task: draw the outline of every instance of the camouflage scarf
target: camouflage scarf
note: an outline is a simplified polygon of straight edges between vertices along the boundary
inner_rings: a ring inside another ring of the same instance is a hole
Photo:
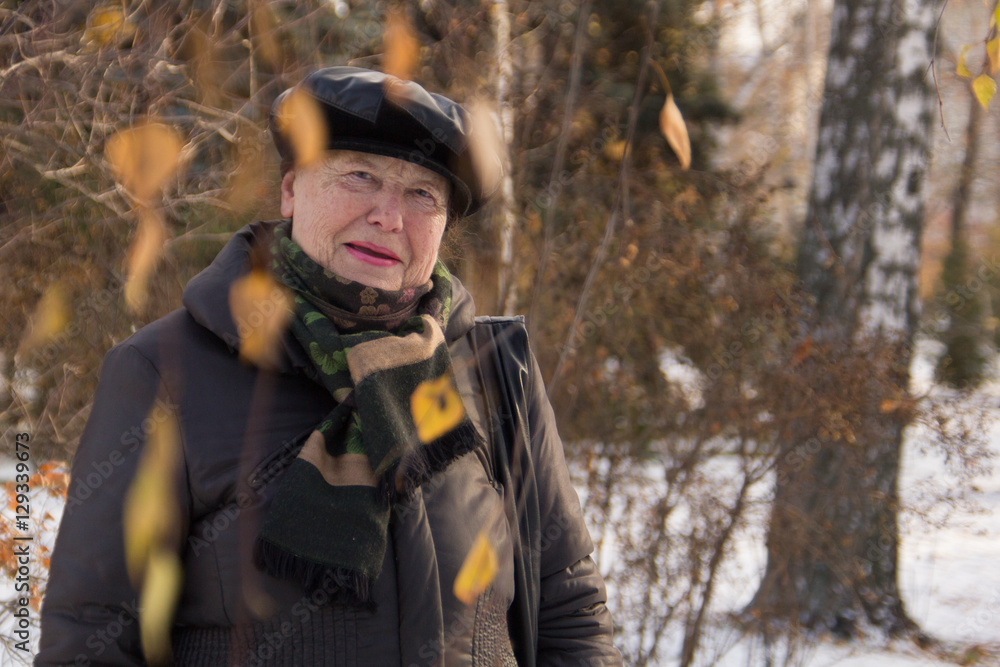
[[[439,260],[427,285],[398,291],[381,290],[336,276],[314,263],[290,237],[290,222],[277,225],[271,251],[275,276],[294,292],[295,311],[290,331],[309,356],[314,376],[332,396],[336,406],[306,441],[300,453],[279,480],[279,486],[264,519],[255,548],[256,564],[277,577],[299,579],[307,589],[314,589],[328,577],[352,602],[367,603],[384,559],[391,505],[406,498],[426,480],[482,441],[466,414],[455,388],[450,356],[444,334],[451,308],[451,275]]]

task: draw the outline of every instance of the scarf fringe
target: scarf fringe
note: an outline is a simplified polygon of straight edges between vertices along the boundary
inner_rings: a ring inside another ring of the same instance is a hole
[[[378,497],[387,498],[390,503],[407,502],[418,488],[435,474],[444,470],[457,458],[485,444],[485,440],[481,436],[470,420],[467,418],[455,428],[431,443],[409,450],[381,476],[377,483]],[[402,471],[400,482],[402,488],[397,487],[397,475]]]
[[[312,593],[318,590],[324,590],[336,601],[374,610],[375,605],[372,595],[372,579],[363,573],[348,568],[331,566],[292,554],[261,536],[257,538],[254,547],[253,560],[256,566],[279,579],[295,580],[301,583],[306,591]]]

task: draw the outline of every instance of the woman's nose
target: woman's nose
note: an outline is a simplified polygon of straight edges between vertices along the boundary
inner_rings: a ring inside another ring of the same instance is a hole
[[[401,195],[388,188],[384,188],[373,195],[371,207],[367,217],[369,223],[378,225],[388,232],[393,232],[401,230],[403,226],[403,215]]]

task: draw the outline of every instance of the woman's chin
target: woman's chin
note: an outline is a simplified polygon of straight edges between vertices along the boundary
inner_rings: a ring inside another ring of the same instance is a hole
[[[357,260],[346,262],[333,269],[334,273],[346,279],[379,289],[388,290],[397,290],[401,288],[402,280],[401,272],[396,268],[375,267],[364,264]]]

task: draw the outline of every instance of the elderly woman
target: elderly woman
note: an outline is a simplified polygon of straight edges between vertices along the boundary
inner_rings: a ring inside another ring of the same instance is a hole
[[[276,143],[285,160],[281,191],[282,222],[253,224],[237,233],[208,268],[188,283],[181,308],[145,328],[107,353],[94,403],[73,467],[73,482],[52,561],[37,664],[143,664],[138,594],[125,572],[122,507],[152,422],[176,414],[183,458],[175,481],[181,519],[175,546],[185,573],[170,640],[176,665],[618,665],[604,585],[590,556],[593,547],[567,471],[551,408],[520,318],[476,318],[470,295],[437,257],[446,223],[481,207],[487,190],[470,154],[470,118],[460,106],[419,86],[374,71],[337,67],[316,71],[296,88],[318,103],[325,115],[328,151],[310,164],[296,165],[285,125],[271,121]],[[294,312],[274,363],[262,368],[240,360],[241,328],[229,307],[231,286],[250,271],[266,265],[294,298]],[[496,555],[497,571],[484,591],[458,597],[454,583],[467,556],[483,537]],[[422,422],[413,395],[424,392],[441,418]],[[99,488],[87,488],[87,473],[107,469]]]

